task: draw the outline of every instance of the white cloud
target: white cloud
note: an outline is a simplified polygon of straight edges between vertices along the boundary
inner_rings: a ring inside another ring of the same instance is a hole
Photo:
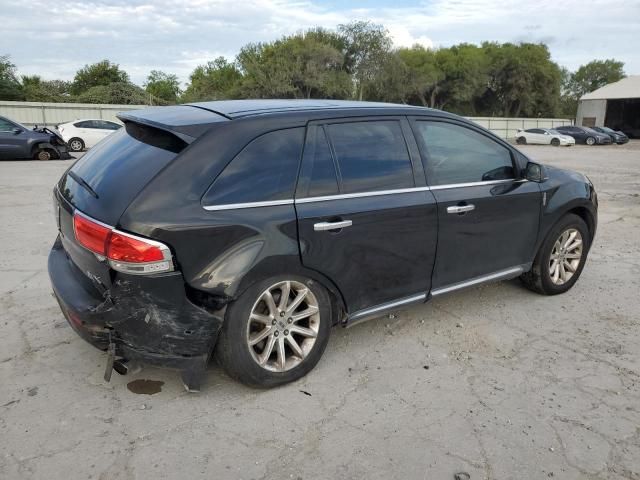
[[[221,55],[231,59],[245,43],[267,41],[314,26],[334,28],[341,23],[366,19],[385,25],[398,46],[409,46],[418,43],[428,47],[446,46],[462,42],[478,43],[482,41],[543,41],[548,43],[554,59],[564,66],[574,68],[595,58],[616,58],[625,62],[627,73],[640,73],[640,56],[637,52],[640,0],[617,2],[595,0],[586,4],[581,0],[550,1],[480,0],[435,0],[419,2],[412,6],[397,6],[390,0],[387,7],[353,8],[347,2],[331,7],[319,0],[103,0],[59,2],[44,0],[17,3],[10,0],[0,0],[3,24],[0,34],[0,54],[9,53],[22,74],[40,74],[46,78],[72,78],[76,70],[86,64],[107,58],[118,63],[129,72],[135,82],[142,83],[148,71],[158,69],[178,74],[185,81],[194,67]]]

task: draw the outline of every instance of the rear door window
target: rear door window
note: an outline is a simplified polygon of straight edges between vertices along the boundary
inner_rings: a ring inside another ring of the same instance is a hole
[[[515,174],[513,163],[510,151],[504,146],[492,139],[471,129],[458,125],[442,122],[416,121],[418,139],[427,158],[427,177],[430,185],[443,185],[509,179],[514,178]]]
[[[300,176],[300,192],[302,196],[311,197],[334,195],[339,194],[339,189],[334,161],[331,152],[329,145],[323,126],[310,126],[307,136],[307,142],[304,149],[303,170]]]
[[[338,167],[342,193],[350,193],[367,192],[414,187],[413,171],[409,154],[399,120],[379,120],[330,124],[326,127],[334,152]]]
[[[274,131],[264,134],[251,141],[225,168],[215,180],[203,198],[203,205],[208,206],[220,206],[224,205],[283,200],[292,199],[295,187],[304,138],[304,127]]]

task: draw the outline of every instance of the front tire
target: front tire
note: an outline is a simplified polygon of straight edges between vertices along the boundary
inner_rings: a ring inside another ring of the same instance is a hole
[[[516,143],[522,145],[527,144],[527,141],[525,137],[519,137],[516,139]]]
[[[585,141],[586,144],[590,146],[594,145],[596,142],[595,138],[593,137],[587,137],[587,139]]]
[[[551,140],[551,145],[556,147],[560,146],[560,140],[556,138],[555,138]]]
[[[220,364],[231,377],[250,386],[264,388],[273,387],[297,380],[312,370],[321,358],[328,341],[332,324],[332,310],[329,295],[324,287],[310,279],[290,275],[269,278],[252,286],[227,308],[225,323],[220,334],[215,353]]]
[[[542,244],[537,254],[530,271],[522,275],[521,279],[527,288],[544,295],[554,295],[566,292],[576,283],[583,269],[590,246],[591,239],[587,225],[581,218],[573,214],[567,214],[553,227]]]
[[[35,160],[47,161],[53,159],[55,156],[52,150],[48,149],[40,149],[35,152],[34,157]]]

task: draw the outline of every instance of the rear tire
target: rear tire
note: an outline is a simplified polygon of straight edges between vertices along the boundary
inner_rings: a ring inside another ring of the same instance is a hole
[[[247,385],[262,388],[274,387],[297,380],[313,369],[320,359],[327,345],[332,324],[332,311],[330,297],[325,288],[313,280],[293,275],[281,275],[264,280],[250,287],[227,308],[226,317],[215,351],[217,360],[231,377]]]
[[[522,145],[527,144],[526,138],[524,137],[517,137],[516,142],[518,144]]]
[[[586,144],[590,146],[594,145],[596,142],[595,138],[593,137],[587,137],[587,139],[585,141]]]
[[[560,140],[556,138],[555,138],[551,140],[551,145],[554,146],[560,146]]]
[[[576,283],[584,267],[590,246],[591,239],[587,225],[581,218],[573,214],[567,214],[553,227],[542,244],[534,260],[531,270],[520,277],[525,286],[531,290],[544,295],[554,295],[566,292]]]
[[[68,143],[69,149],[73,152],[80,152],[84,150],[85,146],[85,145],[82,139],[75,137],[71,139],[70,139]]]

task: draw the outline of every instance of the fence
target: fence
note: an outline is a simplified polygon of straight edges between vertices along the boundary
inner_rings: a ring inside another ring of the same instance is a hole
[[[0,115],[8,118],[29,127],[38,126],[54,127],[59,124],[83,118],[93,119],[116,120],[116,114],[125,110],[134,110],[148,107],[144,105],[112,105],[98,104],[64,103],[21,102],[7,101],[0,101]]]
[[[552,128],[558,126],[573,124],[573,120],[569,119],[549,118],[513,118],[491,117],[466,117],[470,120],[491,131],[502,138],[514,138],[518,129],[541,128]]]
[[[82,118],[95,118],[115,121],[117,113],[126,110],[133,110],[148,107],[144,105],[115,105],[91,104],[26,102],[0,101],[0,115],[4,116],[30,127],[35,125],[51,127],[63,123]],[[490,130],[502,138],[514,138],[518,129],[539,128],[549,128],[574,123],[569,119],[547,118],[512,118],[490,117],[468,117],[468,119]]]

